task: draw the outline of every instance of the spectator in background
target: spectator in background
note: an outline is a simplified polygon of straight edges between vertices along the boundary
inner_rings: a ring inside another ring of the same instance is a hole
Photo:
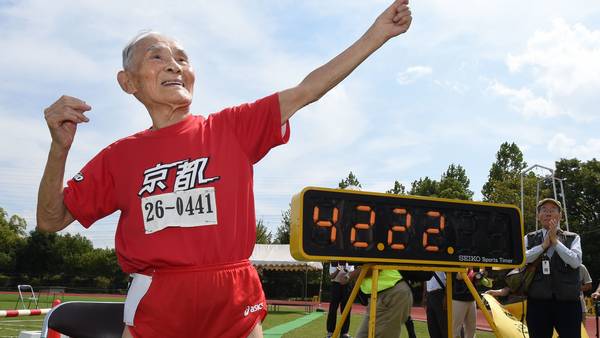
[[[582,316],[582,322],[585,323],[587,310],[585,300],[584,292],[590,291],[592,287],[592,280],[590,275],[585,265],[581,264],[579,269],[581,284],[581,291],[580,296]]]
[[[600,301],[600,284],[599,284],[595,292],[593,292],[591,296],[594,301]]]
[[[417,338],[412,317],[409,315],[405,323],[405,324],[407,331],[408,338]]]
[[[333,337],[332,336],[336,326],[337,309],[339,308],[341,314],[346,305],[351,291],[349,282],[350,280],[350,272],[354,271],[354,266],[350,265],[346,262],[332,262],[329,269],[331,284],[331,301],[329,307],[326,325],[327,327],[327,338]],[[341,332],[341,338],[350,337],[348,333],[350,322],[350,316],[351,312],[349,312],[347,317],[343,324]]]
[[[452,323],[453,335],[456,338],[461,338],[461,329],[464,329],[464,334],[463,338],[471,338],[475,337],[477,308],[474,298],[460,274],[452,273],[452,277],[456,279],[452,285],[452,309],[453,319]]]
[[[446,338],[448,330],[447,325],[446,303],[445,293],[446,273],[442,272],[435,272],[431,279],[426,282],[426,303],[427,325],[429,334],[431,338]]]

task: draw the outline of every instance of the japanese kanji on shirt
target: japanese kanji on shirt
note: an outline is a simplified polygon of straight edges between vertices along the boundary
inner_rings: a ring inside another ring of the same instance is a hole
[[[278,94],[273,94],[256,102],[222,110],[205,118],[191,115],[177,124],[157,130],[146,130],[115,142],[101,151],[70,181],[64,191],[65,205],[77,221],[89,228],[94,222],[116,211],[121,212],[116,233],[115,246],[119,262],[124,272],[150,273],[153,269],[177,266],[202,266],[233,262],[248,259],[252,252],[255,240],[255,216],[253,190],[253,165],[266,155],[271,148],[284,143],[289,139],[289,124],[282,130]]]

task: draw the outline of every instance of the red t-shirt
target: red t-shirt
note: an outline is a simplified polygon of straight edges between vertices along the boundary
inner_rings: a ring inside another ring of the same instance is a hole
[[[87,228],[96,221],[118,210],[122,211],[116,233],[115,246],[120,265],[125,273],[139,272],[148,273],[157,268],[180,266],[201,266],[233,262],[249,258],[253,250],[256,230],[253,190],[253,165],[266,155],[271,148],[287,142],[289,138],[289,125],[282,131],[278,95],[274,94],[255,102],[225,109],[208,117],[190,116],[177,124],[157,130],[147,130],[117,141],[101,151],[68,183],[64,191],[64,203],[75,219]]]

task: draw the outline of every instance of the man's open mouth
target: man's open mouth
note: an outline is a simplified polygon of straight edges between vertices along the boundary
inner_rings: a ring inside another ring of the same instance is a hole
[[[167,80],[160,83],[162,84],[160,85],[165,86],[180,86],[185,88],[185,86],[183,82],[179,80]]]

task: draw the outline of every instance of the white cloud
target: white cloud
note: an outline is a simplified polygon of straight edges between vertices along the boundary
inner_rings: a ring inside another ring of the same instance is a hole
[[[496,81],[489,85],[489,89],[493,94],[507,98],[512,109],[520,113],[526,117],[539,117],[544,118],[555,117],[559,115],[564,114],[556,104],[549,99],[537,96],[529,89],[524,87],[519,89],[514,89],[504,85]]]
[[[547,149],[558,156],[565,158],[577,158],[581,160],[588,160],[594,158],[599,158],[600,154],[600,139],[596,138],[587,139],[584,144],[578,144],[577,140],[569,137],[562,133],[557,133],[550,140],[547,145]]]
[[[570,95],[581,88],[596,87],[600,86],[600,35],[600,31],[587,29],[584,25],[578,23],[571,25],[567,24],[563,19],[556,19],[551,29],[547,31],[536,31],[528,41],[526,50],[516,55],[509,54],[506,62],[511,72],[518,72],[526,68],[535,74],[538,82],[552,92]]]
[[[463,83],[461,83],[456,81],[442,80],[434,80],[434,84],[452,91],[457,93],[461,95],[463,95],[469,90],[469,86]]]
[[[398,73],[396,78],[398,83],[401,85],[406,85],[414,82],[423,77],[431,75],[433,71],[432,67],[422,66],[410,66],[405,71]]]
[[[532,114],[540,116],[556,116],[563,113],[580,122],[589,122],[599,117],[594,113],[600,102],[600,61],[600,30],[593,30],[580,23],[569,24],[563,19],[555,19],[549,31],[538,30],[527,40],[527,46],[524,51],[514,54],[509,54],[506,59],[506,63],[512,73],[522,73],[532,76],[533,83],[531,87],[543,92],[546,99],[527,93],[533,89],[522,90],[516,96],[521,95],[521,101],[529,105],[521,107],[524,114],[529,115],[525,110]],[[511,98],[516,95],[507,95]]]

